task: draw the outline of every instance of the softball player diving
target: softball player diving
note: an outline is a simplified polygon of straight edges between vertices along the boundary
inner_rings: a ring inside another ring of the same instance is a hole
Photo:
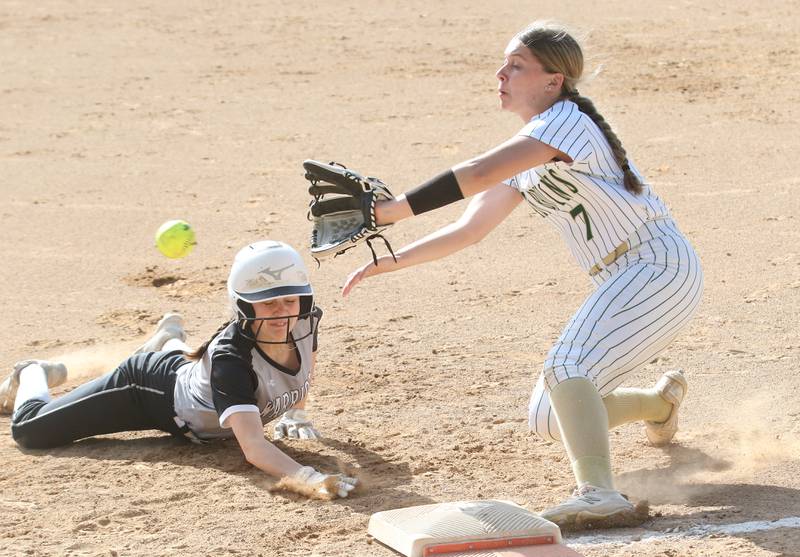
[[[90,436],[125,431],[156,429],[199,442],[234,436],[248,461],[271,476],[287,479],[281,485],[307,495],[324,498],[346,497],[358,480],[340,475],[326,475],[309,466],[302,466],[264,438],[263,425],[281,416],[274,430],[274,437],[316,438],[318,434],[303,410],[317,353],[317,330],[322,311],[316,306],[306,267],[298,253],[285,243],[262,240],[244,247],[235,257],[226,286],[235,318],[221,326],[211,339],[192,352],[186,344],[181,316],[169,313],[160,321],[154,336],[114,371],[87,383],[52,401],[47,389],[66,381],[67,371],[63,364],[37,360],[21,361],[0,387],[0,410],[13,413],[11,427],[13,438],[21,447],[41,449],[55,447]]]
[[[348,276],[343,291],[344,296],[368,277],[439,259],[481,240],[524,201],[558,230],[581,269],[587,273],[596,288],[575,313],[548,354],[530,400],[529,425],[542,438],[562,441],[570,460],[578,489],[564,502],[540,514],[563,527],[591,521],[596,527],[610,527],[640,521],[631,502],[614,488],[609,451],[609,429],[631,421],[644,420],[647,437],[655,446],[669,443],[677,429],[677,413],[688,386],[681,371],[667,372],[652,389],[620,389],[627,375],[665,348],[699,306],[703,285],[700,261],[663,203],[633,165],[616,134],[588,98],[575,88],[584,68],[580,44],[562,28],[552,23],[535,22],[516,35],[506,47],[503,64],[496,72],[501,107],[520,116],[525,124],[516,136],[485,153],[457,165],[399,197],[376,204],[377,225],[386,225],[474,195],[460,219],[394,253],[363,265]]]

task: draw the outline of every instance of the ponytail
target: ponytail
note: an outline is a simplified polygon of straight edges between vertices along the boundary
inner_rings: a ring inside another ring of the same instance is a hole
[[[191,360],[196,361],[201,360],[205,354],[210,344],[217,335],[230,325],[234,321],[228,321],[222,325],[217,329],[209,339],[197,348],[191,351],[184,353],[187,358]]]
[[[611,148],[615,160],[623,172],[624,178],[624,186],[626,190],[635,194],[640,194],[643,188],[642,184],[630,167],[626,152],[621,142],[604,117],[599,113],[591,100],[587,97],[580,95],[576,88],[565,93],[565,97],[576,104],[581,112],[590,117],[603,133]]]

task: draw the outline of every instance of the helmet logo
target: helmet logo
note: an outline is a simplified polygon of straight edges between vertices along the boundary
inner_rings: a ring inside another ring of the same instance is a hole
[[[272,277],[274,281],[280,280],[283,272],[293,266],[293,264],[286,266],[286,267],[274,270],[268,267],[266,267],[260,271],[257,272],[260,274],[266,274]]]
[[[281,280],[283,272],[294,266],[291,264],[285,267],[273,270],[272,268],[267,267],[257,272],[257,276],[246,281],[246,285],[250,288],[260,288]],[[268,275],[272,280],[267,279]]]

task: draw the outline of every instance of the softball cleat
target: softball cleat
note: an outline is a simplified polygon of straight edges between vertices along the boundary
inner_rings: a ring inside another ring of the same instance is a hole
[[[645,430],[647,438],[652,445],[657,447],[666,445],[670,443],[678,429],[678,411],[688,389],[687,381],[681,369],[664,373],[657,383],[655,389],[663,399],[672,404],[672,409],[668,418],[663,422],[655,422],[645,421]]]
[[[19,384],[20,375],[22,370],[31,365],[40,365],[44,370],[46,375],[48,388],[52,388],[61,385],[66,381],[67,375],[67,368],[63,363],[40,360],[24,360],[15,364],[12,371],[9,375],[0,385],[0,414],[10,414],[13,412],[14,404]]]
[[[556,524],[561,528],[567,530],[576,530],[598,528],[609,528],[639,525],[646,519],[648,512],[646,505],[644,512],[636,507],[621,493],[612,489],[595,487],[587,484],[575,490],[570,498],[563,502],[540,513],[540,517]]]
[[[177,339],[184,343],[186,336],[182,315],[175,313],[166,313],[159,321],[153,334],[145,343],[135,350],[133,354],[161,351],[166,343],[170,340]]]

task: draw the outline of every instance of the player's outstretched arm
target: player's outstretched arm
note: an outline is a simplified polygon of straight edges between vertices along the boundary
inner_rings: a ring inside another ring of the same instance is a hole
[[[324,474],[309,466],[302,466],[264,438],[263,426],[259,415],[254,412],[237,412],[228,417],[227,421],[231,427],[247,461],[268,474],[281,479],[278,486],[310,497],[325,499],[332,499],[338,497],[346,497],[358,484],[358,479],[336,474]]]
[[[409,191],[392,200],[376,203],[375,213],[378,224],[384,225],[394,223],[417,214],[438,208],[485,191],[497,184],[524,171],[546,163],[554,159],[569,160],[567,156],[549,145],[527,136],[516,136],[480,155],[456,165],[450,170]]]
[[[471,201],[462,215],[458,220],[395,252],[396,260],[388,256],[377,258],[377,264],[371,261],[363,265],[349,275],[344,285],[342,293],[346,297],[357,284],[367,277],[397,270],[426,262],[443,258],[481,240],[507,217],[523,199],[516,190],[503,184],[498,185],[478,195]]]
[[[302,466],[271,443],[265,439],[263,428],[259,414],[255,412],[237,412],[230,415],[227,420],[230,425],[247,461],[268,474],[277,477],[290,476],[296,473]]]

